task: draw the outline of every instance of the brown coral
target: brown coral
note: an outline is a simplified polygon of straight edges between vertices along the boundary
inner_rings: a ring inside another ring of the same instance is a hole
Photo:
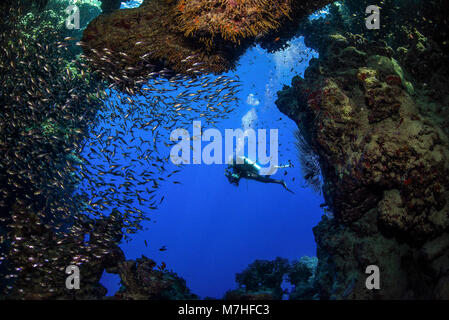
[[[202,65],[200,69],[205,72],[212,72],[219,73],[229,69],[232,65],[229,58],[222,52],[211,53],[206,51],[204,47],[194,41],[185,38],[182,32],[178,30],[174,22],[175,18],[172,2],[160,0],[154,1],[145,1],[139,8],[118,10],[106,15],[102,15],[93,20],[85,30],[82,41],[86,44],[84,52],[105,68],[109,67],[108,60],[113,60],[116,70],[118,61],[121,69],[150,73],[155,69],[160,69],[167,67],[177,72],[186,73],[193,73],[192,66],[200,61]],[[104,59],[105,48],[112,54]]]
[[[82,41],[86,44],[85,53],[96,59],[100,68],[110,68],[102,53],[105,48],[115,53],[114,58],[122,63],[119,69],[128,68],[141,75],[155,70],[144,66],[150,63],[158,69],[168,68],[179,73],[222,73],[232,68],[239,57],[250,46],[259,41],[266,48],[270,42],[279,45],[285,42],[278,39],[292,37],[291,30],[296,30],[297,26],[290,26],[313,11],[329,3],[329,0],[311,1],[305,2],[297,0],[222,0],[218,1],[206,0],[185,1],[165,0],[145,0],[139,8],[132,9],[116,10],[109,14],[103,14],[91,22],[85,31]],[[200,62],[201,68],[195,68]],[[288,25],[290,30],[283,30]],[[87,49],[94,49],[97,53]]]

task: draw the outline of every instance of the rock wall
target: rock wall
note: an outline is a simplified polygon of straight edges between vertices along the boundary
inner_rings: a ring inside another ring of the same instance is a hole
[[[391,1],[387,1],[380,21],[392,21],[382,25],[381,31],[371,31],[359,26],[360,21],[364,22],[364,16],[359,14],[369,3],[349,1],[342,5],[334,5],[326,18],[306,23],[302,28],[306,44],[319,52],[320,57],[311,61],[303,79],[295,76],[290,87],[285,87],[278,95],[277,104],[280,110],[297,123],[304,137],[319,156],[324,180],[324,198],[335,219],[324,217],[314,231],[318,247],[318,263],[317,285],[322,299],[396,299],[449,298],[449,244],[448,240],[449,214],[448,194],[449,186],[449,147],[447,122],[449,94],[447,60],[442,48],[445,40],[433,38],[433,33],[426,32],[428,20],[432,19],[426,5],[421,10],[429,15],[416,17],[416,7],[407,11],[407,1],[401,1],[402,7],[396,10]],[[381,289],[370,291],[365,288],[366,266],[379,265],[381,277]]]
[[[109,58],[122,62],[122,66],[128,70],[141,69],[140,74],[147,74],[165,68],[184,74],[209,73],[221,73],[233,68],[236,62],[246,49],[257,42],[270,49],[274,42],[274,47],[278,48],[291,38],[291,34],[287,34],[287,30],[295,30],[299,21],[315,10],[331,2],[327,0],[313,1],[287,0],[263,1],[259,0],[243,1],[223,0],[222,1],[198,0],[185,1],[181,0],[145,0],[138,8],[108,11],[91,22],[84,33],[85,53],[94,58],[107,47],[114,54]],[[109,66],[107,61],[98,58],[99,69]],[[102,8],[108,3],[104,0]]]

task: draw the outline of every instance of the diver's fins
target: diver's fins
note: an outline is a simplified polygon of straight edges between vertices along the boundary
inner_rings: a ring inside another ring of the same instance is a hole
[[[293,194],[295,194],[293,191],[288,188],[285,182],[286,181],[282,181],[282,184],[286,190]]]

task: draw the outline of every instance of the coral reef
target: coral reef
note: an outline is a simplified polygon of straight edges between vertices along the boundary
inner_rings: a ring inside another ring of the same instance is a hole
[[[29,6],[24,9],[20,2],[18,8],[10,7],[8,18],[3,21],[6,26],[0,37],[2,63],[0,80],[2,91],[1,97],[0,148],[4,156],[0,165],[0,275],[0,299],[101,299],[107,291],[98,283],[104,270],[125,258],[117,245],[121,241],[123,222],[122,217],[114,213],[98,219],[89,218],[80,212],[86,207],[86,199],[73,193],[82,177],[74,173],[80,166],[80,144],[85,138],[99,108],[103,107],[104,85],[96,76],[86,71],[81,60],[74,59],[74,50],[62,39],[69,34],[64,27],[64,10],[69,1],[49,0],[47,6]],[[73,293],[65,289],[65,267],[76,264],[82,270],[81,289]],[[93,14],[99,13],[99,9],[85,1],[80,6]]]
[[[321,298],[391,299],[406,298],[449,298],[447,282],[449,253],[446,240],[449,229],[449,179],[449,144],[447,126],[449,89],[448,82],[447,55],[443,54],[441,38],[432,38],[432,33],[426,32],[426,22],[433,17],[425,15],[418,24],[412,17],[416,6],[396,8],[392,1],[387,1],[382,16],[385,21],[391,21],[378,32],[356,27],[364,18],[356,11],[366,2],[346,1],[341,6],[333,5],[328,17],[303,24],[302,30],[307,45],[317,50],[321,57],[312,60],[304,78],[294,77],[291,86],[278,93],[278,108],[298,124],[305,140],[317,152],[323,173],[325,203],[333,212],[335,219],[324,218],[314,230],[318,246],[319,265],[316,278]],[[381,272],[382,290],[368,291],[365,286],[365,268],[371,264],[379,265]],[[404,30],[404,26],[414,26],[414,30]]]
[[[294,286],[293,290],[290,292],[289,299],[292,300],[313,300],[318,298],[318,293],[315,286],[316,284],[316,274],[318,259],[315,257],[302,256],[298,261],[294,261],[291,265],[291,267],[287,277],[288,282]]]
[[[304,179],[307,183],[315,192],[320,193],[322,188],[321,175],[321,170],[320,166],[319,159],[316,153],[312,148],[310,144],[305,141],[302,133],[298,129],[295,133],[296,142],[296,146],[299,158]]]
[[[242,39],[262,35],[278,28],[283,18],[290,17],[292,10],[292,4],[293,0],[275,0],[271,1],[255,0],[222,0],[218,1],[208,0],[198,0],[190,1],[180,0],[177,4],[176,9],[179,15],[178,19],[179,27],[187,37],[196,35],[205,41],[212,43],[215,36],[238,43]]]
[[[91,256],[87,246],[81,245],[84,236],[93,230],[95,221],[82,225],[77,214],[83,203],[83,199],[71,196],[79,180],[72,170],[78,165],[77,146],[84,137],[87,125],[101,105],[100,94],[102,87],[94,75],[77,73],[76,63],[70,60],[71,54],[64,43],[56,41],[62,37],[58,17],[51,9],[43,11],[41,7],[30,7],[28,13],[11,9],[10,16],[4,23],[15,26],[2,33],[0,39],[2,51],[0,84],[2,89],[1,102],[0,148],[4,155],[0,164],[0,224],[2,232],[0,242],[0,265],[2,276],[0,291],[9,297],[32,298],[54,296],[60,292],[60,269],[75,257]],[[60,231],[72,228],[70,236]],[[75,89],[86,94],[73,95]],[[98,244],[92,244],[92,254]]]
[[[49,0],[38,0],[34,1],[18,0],[5,0],[0,3],[0,7],[5,16],[9,16],[11,13],[11,17],[15,15],[19,12],[22,14],[26,13],[33,9],[40,11],[44,9],[47,4]]]
[[[106,47],[113,52],[111,59],[122,62],[122,68],[137,69],[142,69],[143,74],[167,67],[177,72],[193,73],[194,64],[202,62],[201,69],[211,72],[222,72],[231,67],[230,57],[222,52],[209,53],[199,44],[186,38],[174,23],[175,19],[174,3],[169,1],[158,0],[154,1],[144,1],[140,8],[117,10],[107,15],[101,15],[91,22],[85,31],[82,41],[87,44],[86,49],[94,49],[98,52],[102,52]],[[85,50],[85,54],[95,58],[95,51]],[[151,65],[149,68],[143,68],[149,61]],[[97,63],[105,64],[98,58]]]
[[[300,33],[305,35],[306,44],[321,53],[319,59],[312,59],[304,79],[297,77],[278,94],[277,107],[298,124],[302,137],[299,143],[317,158],[323,176],[325,204],[336,218],[324,217],[314,231],[318,247],[318,259],[304,258],[292,264],[281,258],[271,261],[257,261],[235,277],[240,287],[226,294],[226,299],[281,299],[285,293],[281,286],[286,276],[294,287],[290,299],[412,299],[449,299],[449,160],[449,85],[447,28],[448,4],[443,1],[384,1],[381,30],[366,31],[360,8],[369,5],[368,1],[345,0],[344,4],[333,5],[328,17],[310,22],[302,21]],[[74,173],[80,166],[80,145],[93,125],[105,94],[106,84],[88,69],[81,57],[73,59],[78,49],[62,40],[65,36],[81,37],[80,31],[62,30],[65,1],[3,1],[0,8],[6,13],[2,21],[0,78],[1,88],[0,149],[5,154],[0,169],[0,245],[1,299],[101,299],[107,291],[98,282],[104,270],[121,275],[122,286],[115,299],[194,299],[183,280],[148,258],[127,261],[118,245],[125,227],[138,229],[119,213],[91,218],[79,213],[90,203],[82,196],[72,196],[82,177]],[[85,55],[101,73],[118,82],[128,80],[124,75],[117,81],[112,69],[139,73],[169,68],[181,73],[219,73],[230,69],[248,46],[258,43],[270,51],[280,48],[297,30],[302,17],[330,1],[203,1],[147,0],[137,9],[117,10],[118,1],[102,1],[103,14],[90,22],[83,34]],[[73,293],[64,289],[64,268],[74,263],[83,269],[82,290]],[[381,269],[381,290],[368,291],[365,286],[365,268],[373,263]],[[83,13],[83,27],[100,12],[99,6],[83,0],[80,4]],[[311,174],[316,174],[317,166],[311,166]]]
[[[77,234],[72,237],[62,238],[38,221],[38,217],[24,210],[15,208],[14,222],[20,225],[27,224],[28,228],[22,227],[19,232],[13,229],[10,233],[12,238],[16,240],[11,245],[14,253],[9,254],[5,265],[13,267],[20,272],[5,276],[6,280],[9,280],[7,294],[0,297],[4,299],[26,299],[30,300],[67,299],[100,299],[105,296],[106,290],[99,282],[104,270],[114,266],[119,262],[124,260],[124,254],[117,245],[121,238],[121,231],[119,225],[107,220],[89,221],[85,217],[80,225],[89,236],[89,244],[84,243],[84,238]],[[82,273],[80,280],[80,290],[71,291],[66,289],[64,285],[67,276],[64,271],[68,265],[77,265]],[[20,271],[15,267],[20,266]],[[114,216],[108,219],[114,220]]]
[[[277,38],[277,30],[292,21],[296,22],[314,10],[331,1],[311,1],[283,0],[269,1],[253,0],[249,1],[233,0],[219,1],[145,0],[139,8],[116,10],[109,14],[103,14],[90,23],[84,33],[85,53],[92,57],[106,48],[114,53],[114,59],[122,62],[124,68],[139,69],[141,74],[154,72],[154,67],[159,70],[165,67],[180,73],[221,73],[233,68],[238,58],[248,47],[256,42],[284,42]],[[108,65],[98,57],[96,62],[101,65]],[[147,62],[152,65],[149,69],[141,66]],[[202,68],[193,68],[199,64]]]
[[[224,297],[225,300],[280,300],[284,298],[284,295],[289,294],[289,299],[294,300],[305,300],[316,299],[317,293],[315,286],[315,277],[317,265],[317,258],[305,256],[297,261],[290,262],[286,259],[278,257],[274,260],[270,261],[266,260],[256,260],[240,273],[236,274],[237,289],[227,291]],[[284,281],[288,281],[293,287],[291,292],[282,288]]]
[[[108,272],[119,274],[121,279],[122,288],[115,294],[114,299],[129,300],[186,300],[199,299],[196,295],[191,293],[187,287],[185,280],[179,277],[173,272],[165,270],[165,264],[163,263],[159,266],[152,260],[144,256],[139,259],[125,261],[118,263],[116,267],[107,269]]]
[[[240,287],[244,287],[247,292],[262,291],[269,291],[274,299],[281,299],[283,292],[281,286],[284,274],[288,272],[289,268],[288,260],[279,257],[272,261],[262,260],[257,260],[251,264],[242,272],[236,275],[236,281]]]

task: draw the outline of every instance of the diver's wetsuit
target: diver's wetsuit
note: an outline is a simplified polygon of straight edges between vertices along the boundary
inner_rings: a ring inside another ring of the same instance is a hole
[[[244,178],[254,180],[265,183],[275,183],[280,184],[289,192],[293,193],[287,186],[284,180],[274,179],[267,175],[262,175],[259,173],[260,167],[255,163],[244,157],[243,156],[244,164],[238,164],[236,163],[231,165],[226,169],[225,174],[230,182],[233,184],[238,185],[241,178]]]
[[[270,178],[270,176],[266,175],[262,175],[250,173],[245,176],[243,176],[244,178],[256,180],[265,183],[275,183],[280,184],[288,191],[293,193],[287,186],[284,180]]]

